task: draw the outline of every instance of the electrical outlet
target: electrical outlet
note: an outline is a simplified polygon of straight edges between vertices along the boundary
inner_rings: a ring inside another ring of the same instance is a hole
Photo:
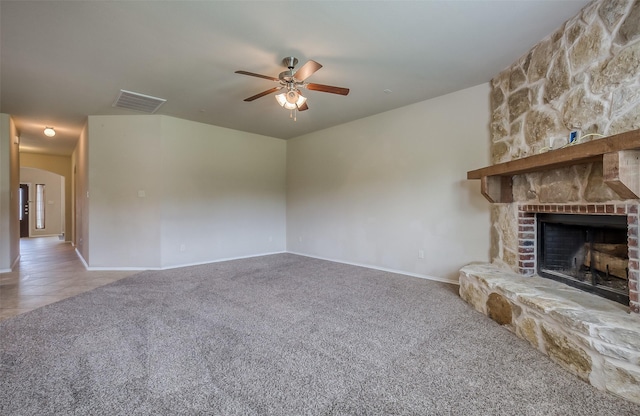
[[[569,137],[569,142],[570,144],[575,142],[579,137],[578,131],[571,131]]]
[[[186,244],[182,243],[184,244],[181,244],[179,249],[181,253],[182,252],[185,252],[186,250]]]
[[[423,259],[425,258],[425,253],[423,249],[419,249],[421,250],[418,250],[418,258]]]

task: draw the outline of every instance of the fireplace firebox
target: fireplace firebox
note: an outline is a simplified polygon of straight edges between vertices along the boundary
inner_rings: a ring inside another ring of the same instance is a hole
[[[627,238],[627,217],[616,215],[583,215],[548,213],[537,213],[537,274],[572,286],[627,305],[629,304],[629,262]]]

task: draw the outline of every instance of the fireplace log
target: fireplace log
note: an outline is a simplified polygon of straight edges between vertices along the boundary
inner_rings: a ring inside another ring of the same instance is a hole
[[[613,244],[595,243],[592,245],[593,253],[588,242],[585,246],[585,256],[584,265],[592,268],[604,273],[608,273],[612,276],[627,280],[628,257],[627,245],[623,244]]]
[[[622,258],[626,259],[628,256],[628,248],[627,244],[619,244],[597,243],[593,243],[593,249],[596,251],[608,254],[613,256]]]

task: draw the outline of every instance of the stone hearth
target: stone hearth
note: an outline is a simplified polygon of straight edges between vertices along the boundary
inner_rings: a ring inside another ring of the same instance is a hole
[[[627,313],[627,308],[620,304],[579,290],[558,282],[536,276],[526,277],[490,264],[472,264],[462,268],[460,272],[460,296],[478,311],[485,314],[529,343],[561,366],[599,389],[608,391],[640,404],[640,317]]]

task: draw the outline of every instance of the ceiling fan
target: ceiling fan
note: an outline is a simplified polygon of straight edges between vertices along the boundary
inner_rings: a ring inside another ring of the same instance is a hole
[[[283,65],[289,69],[281,72],[278,78],[240,70],[234,73],[251,76],[270,80],[279,83],[279,85],[243,100],[249,102],[278,91],[286,90],[276,96],[278,103],[283,107],[292,111],[304,111],[308,109],[306,101],[306,97],[302,96],[300,89],[305,88],[309,90],[318,91],[348,96],[349,89],[345,88],[312,83],[306,82],[306,79],[323,66],[312,59],[307,62],[294,73],[294,69],[298,62],[298,59],[294,57],[287,57],[282,60]]]

